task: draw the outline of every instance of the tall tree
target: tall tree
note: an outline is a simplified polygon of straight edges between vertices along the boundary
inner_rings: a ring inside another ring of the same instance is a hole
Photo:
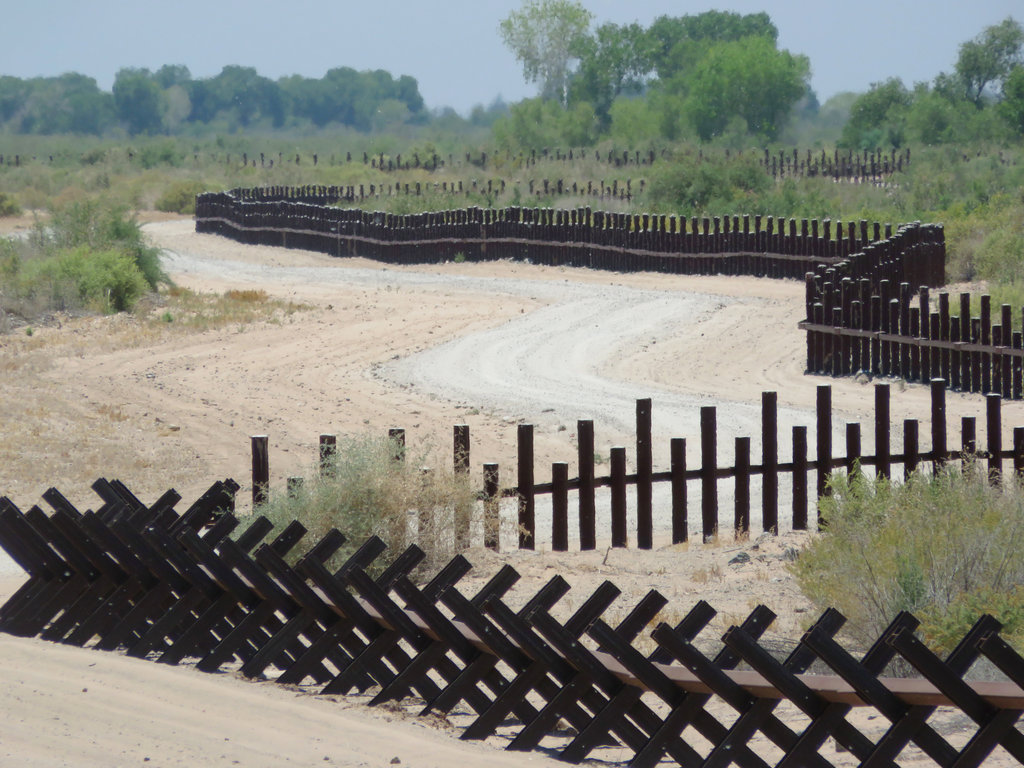
[[[913,97],[899,78],[891,78],[883,82],[872,84],[868,92],[858,97],[851,107],[850,118],[843,129],[840,144],[847,147],[858,149],[873,149],[882,145],[899,146],[902,142],[907,111],[912,103]]]
[[[698,14],[675,17],[665,16],[658,17],[647,30],[647,45],[651,68],[655,70],[660,79],[667,79],[684,72],[695,64],[712,44],[733,41],[754,36],[767,38],[773,46],[777,43],[778,31],[768,14],[763,12],[743,15],[735,12],[711,10]]]
[[[542,98],[554,100],[563,105],[567,103],[568,85],[572,62],[576,57],[575,51],[588,32],[593,15],[579,3],[572,0],[527,0],[520,10],[511,12],[499,25],[499,31],[505,44],[522,64],[525,78],[529,82],[540,82]]]
[[[1024,136],[1024,66],[1018,66],[1011,71],[1005,80],[1003,86],[1004,99],[999,106],[1002,115],[1018,135]]]
[[[964,86],[966,97],[980,107],[983,103],[983,97],[987,86],[1000,86],[1014,68],[1024,64],[1024,29],[1011,16],[999,24],[988,27],[973,39],[961,44],[955,69]]]
[[[129,133],[133,135],[146,133],[151,134],[159,133],[162,129],[161,110],[161,91],[148,69],[123,68],[117,72],[113,86],[113,94],[114,104],[118,118],[126,127]]]
[[[808,58],[776,49],[773,43],[765,37],[756,36],[713,45],[694,69],[686,102],[687,111],[699,136],[705,141],[720,134],[734,118],[741,118],[750,132],[772,139],[776,138],[784,120],[795,103],[806,94],[810,68]]]
[[[580,61],[578,70],[570,83],[569,98],[571,102],[588,102],[593,106],[602,128],[607,128],[610,120],[610,110],[615,98],[624,93],[641,93],[644,87],[644,80],[651,67],[646,31],[636,23],[620,26],[610,22],[597,27],[593,36],[581,38],[578,42],[576,52]]]

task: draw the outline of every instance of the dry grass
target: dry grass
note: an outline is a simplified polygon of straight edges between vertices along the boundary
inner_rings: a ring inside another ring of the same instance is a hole
[[[121,350],[158,347],[162,342],[219,328],[284,322],[307,306],[274,299],[258,291],[237,291],[219,295],[173,289],[149,296],[134,313],[103,316],[54,315],[28,335],[23,328],[0,335],[0,379],[3,383],[0,410],[3,438],[0,442],[0,495],[8,495],[18,504],[34,504],[43,490],[55,483],[77,503],[95,503],[89,487],[98,476],[115,476],[129,481],[137,493],[159,493],[172,486],[183,487],[195,482],[195,472],[199,471],[195,450],[189,450],[176,428],[135,411],[130,404],[114,404],[73,395],[61,383],[60,369],[68,359],[92,357]]]
[[[419,572],[431,575],[454,556],[468,548],[474,540],[481,540],[475,490],[469,477],[446,470],[425,468],[423,456],[405,455],[405,449],[390,439],[369,434],[339,439],[335,461],[324,467],[314,467],[308,479],[290,492],[272,494],[268,501],[256,509],[256,513],[266,515],[280,530],[296,519],[310,531],[293,554],[299,556],[332,529],[339,529],[348,540],[331,563],[338,566],[371,536],[379,536],[389,547],[382,560],[389,561],[414,543],[426,553]]]
[[[309,305],[272,298],[264,290],[232,289],[220,294],[197,293],[181,287],[173,287],[159,296],[165,300],[146,313],[145,320],[148,326],[171,326],[188,331],[205,331],[231,326],[238,326],[261,322],[281,323],[298,311],[309,310]]]
[[[47,369],[47,359],[66,354],[76,355],[130,348],[157,342],[171,334],[178,335],[260,323],[283,323],[298,312],[309,310],[309,305],[272,298],[263,290],[229,290],[222,294],[198,293],[177,286],[146,296],[133,313],[108,316],[75,316],[64,313],[52,314],[39,324],[16,329],[0,336],[0,371],[25,374]]]

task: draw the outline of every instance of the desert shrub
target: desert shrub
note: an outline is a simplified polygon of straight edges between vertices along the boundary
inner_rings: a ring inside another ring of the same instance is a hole
[[[333,560],[340,563],[372,535],[380,536],[388,545],[391,558],[415,542],[427,555],[423,568],[433,570],[469,544],[459,539],[458,532],[470,519],[476,494],[465,476],[442,470],[424,470],[422,461],[409,456],[398,458],[401,448],[393,440],[367,435],[338,440],[336,461],[327,472],[316,471],[315,479],[307,480],[293,493],[275,493],[255,512],[265,515],[280,529],[297,519],[310,531],[303,540],[306,549],[334,527],[346,535],[347,543]]]
[[[61,261],[62,267],[76,283],[80,296],[87,304],[105,313],[131,310],[138,300],[149,288],[144,275],[129,254],[118,250],[93,250],[87,247],[80,247],[65,255]]]
[[[169,279],[159,263],[159,249],[148,244],[136,219],[121,208],[106,206],[95,200],[85,200],[54,211],[50,223],[46,226],[37,226],[33,233],[32,240],[39,249],[50,253],[85,246],[98,250],[117,250],[126,253],[142,275],[150,288],[154,290],[161,284],[169,284]]]
[[[15,250],[8,253],[4,259],[0,289],[8,309],[26,317],[50,311],[70,311],[84,308],[105,313],[131,309],[148,287],[138,269],[125,253],[113,250],[99,251],[84,246],[52,255],[27,254],[27,258]]]
[[[21,213],[21,208],[13,197],[4,192],[0,191],[0,217],[16,216]]]
[[[818,606],[834,606],[850,619],[847,631],[861,643],[872,643],[899,610],[913,611],[922,621],[922,634],[937,650],[948,651],[982,612],[989,610],[1006,625],[1010,635],[1024,631],[1024,494],[1018,484],[992,485],[981,467],[969,466],[966,470],[947,469],[932,477],[915,475],[903,484],[855,473],[852,477],[836,474],[830,481],[831,494],[821,500],[823,532],[804,550],[792,567],[802,591]]]
[[[191,180],[176,182],[167,187],[157,200],[155,204],[156,209],[160,211],[187,214],[195,214],[195,198],[207,188],[199,181]]]
[[[147,284],[141,272],[127,253],[115,250],[94,250],[86,246],[81,246],[54,259],[38,262],[40,270],[50,275],[49,284],[56,287],[62,294],[66,293],[66,286],[73,286],[81,305],[106,313],[130,310],[147,289]]]

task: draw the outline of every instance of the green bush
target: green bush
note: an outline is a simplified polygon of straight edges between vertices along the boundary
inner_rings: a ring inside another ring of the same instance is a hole
[[[852,478],[839,474],[830,479],[831,494],[821,500],[823,531],[802,553],[792,567],[802,591],[818,606],[833,606],[849,618],[847,631],[865,645],[874,641],[899,610],[913,611],[922,621],[922,633],[937,650],[948,651],[983,610],[991,610],[1011,634],[1024,630],[1024,493],[1017,484],[992,485],[980,465],[963,470],[948,469],[931,478],[915,474],[904,484],[854,474]]]
[[[5,259],[2,286],[10,308],[22,314],[34,312],[63,311],[85,308],[105,313],[130,310],[147,289],[147,285],[141,273],[128,255],[116,250],[97,251],[85,245],[75,249],[48,256],[33,256],[23,260],[20,256],[14,255]]]
[[[120,207],[107,206],[96,200],[81,201],[54,211],[49,227],[38,226],[33,234],[33,241],[40,249],[50,253],[77,248],[84,245],[97,250],[121,250],[130,257],[150,288],[155,291],[160,284],[168,285],[170,281],[159,262],[159,249],[148,244],[136,219]]]
[[[196,196],[207,189],[202,182],[191,180],[177,182],[168,186],[157,200],[155,204],[156,209],[160,211],[178,213],[190,215],[195,213],[195,204]]]
[[[302,553],[331,529],[338,528],[347,538],[347,543],[335,558],[336,562],[345,558],[372,535],[380,536],[388,545],[390,557],[394,557],[414,542],[428,554],[423,567],[436,568],[469,545],[457,533],[469,522],[475,502],[475,493],[466,477],[449,471],[424,470],[422,461],[409,456],[398,459],[402,449],[390,439],[364,435],[338,440],[336,461],[326,473],[315,469],[316,479],[306,481],[291,496],[286,492],[274,493],[255,513],[267,516],[279,529],[297,519],[309,530],[298,553]]]
[[[21,209],[16,200],[5,192],[0,191],[0,217],[7,217],[20,215]]]
[[[115,250],[97,251],[83,245],[61,256],[56,264],[60,276],[76,286],[79,297],[85,305],[106,313],[130,310],[148,288],[145,278],[128,253]]]

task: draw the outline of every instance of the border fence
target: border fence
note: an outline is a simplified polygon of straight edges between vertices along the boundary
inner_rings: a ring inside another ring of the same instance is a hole
[[[891,224],[846,222],[739,215],[690,218],[659,214],[633,214],[593,211],[589,206],[566,210],[512,206],[498,209],[473,208],[406,215],[333,207],[355,195],[352,187],[307,186],[242,189],[196,196],[196,231],[225,236],[246,243],[299,248],[339,256],[358,255],[389,263],[435,263],[461,258],[472,261],[503,259],[529,260],[534,263],[620,271],[648,271],[678,274],[723,274],[805,279],[809,272],[815,273],[814,289],[822,290],[827,277],[855,275],[877,281],[937,287],[944,283],[945,247],[942,225],[904,224],[894,230]]]
[[[940,376],[955,390],[977,393],[997,393],[1008,399],[1020,400],[1024,391],[1024,310],[1019,310],[1015,319],[1013,307],[1005,303],[995,310],[988,294],[979,296],[980,314],[973,317],[971,293],[958,294],[959,314],[951,315],[951,294],[942,291],[933,302],[925,285],[914,291],[909,282],[859,280],[827,274],[819,291],[808,274],[808,318],[798,325],[807,332],[807,371],[841,377],[862,372],[921,383]]]
[[[571,168],[585,163],[617,169],[650,167],[667,159],[668,151],[611,149],[603,150],[576,148],[544,148],[517,152],[502,150],[467,152],[463,155],[410,152],[405,154],[361,151],[333,152],[323,156],[316,152],[288,154],[282,152],[192,153],[192,162],[198,164],[202,160],[224,165],[269,169],[290,166],[340,166],[359,163],[381,172],[456,170],[462,168],[486,170],[488,165],[526,169],[542,164],[559,163]],[[909,168],[911,156],[910,149],[856,151],[835,149],[830,153],[825,150],[780,149],[776,151],[765,148],[758,161],[762,168],[775,179],[799,177],[824,177],[837,181],[884,183],[892,176]],[[34,163],[52,164],[69,160],[68,152],[41,154],[0,153],[0,167],[18,167]],[[719,153],[698,149],[697,160],[714,159]],[[742,157],[745,152],[725,149],[724,158]],[[129,149],[126,154],[130,163],[135,161],[135,152]],[[759,149],[746,151],[759,156]],[[187,162],[187,154],[178,159]]]
[[[0,498],[0,545],[29,573],[26,583],[0,607],[0,631],[177,664],[191,658],[201,671],[214,672],[229,665],[251,678],[268,676],[324,694],[371,693],[371,705],[399,699],[417,703],[421,715],[464,709],[469,719],[460,737],[479,740],[504,729],[510,750],[548,749],[570,763],[626,752],[631,766],[653,767],[666,758],[681,766],[831,766],[844,759],[844,749],[861,765],[892,765],[903,757],[926,756],[940,765],[979,766],[992,756],[1024,763],[1024,735],[1015,726],[1024,707],[1024,660],[999,634],[999,622],[983,616],[944,660],[915,636],[916,618],[902,612],[863,655],[854,655],[835,639],[846,619],[830,608],[813,623],[792,651],[781,657],[760,640],[776,615],[759,605],[709,652],[707,637],[715,609],[701,600],[674,626],[659,618],[668,601],[653,589],[616,622],[607,612],[621,591],[606,581],[562,620],[555,618],[556,605],[571,589],[560,575],[551,579],[517,610],[504,598],[520,574],[506,565],[471,596],[458,588],[471,563],[458,555],[426,582],[414,583],[412,572],[424,555],[414,546],[374,569],[386,546],[372,538],[338,567],[327,563],[346,541],[340,531],[330,531],[297,560],[288,556],[307,532],[295,522],[268,541],[272,525],[260,516],[238,533],[239,519],[219,505],[233,483],[216,484],[203,500],[179,515],[173,490],[149,508],[120,483],[96,482],[104,505],[83,514],[53,489],[44,496],[53,513],[34,507],[26,513]],[[967,681],[963,675],[982,657],[1008,677],[1006,682]],[[903,660],[922,675],[917,680],[884,676],[892,661]],[[952,707],[960,721],[951,732],[934,718],[937,707]],[[635,643],[651,623],[655,650],[644,653]]]
[[[735,537],[787,529],[804,530],[817,527],[816,500],[828,492],[828,480],[833,471],[873,471],[876,476],[893,477],[898,467],[903,479],[926,469],[933,472],[952,462],[982,462],[991,478],[1002,477],[1008,464],[1015,476],[1024,478],[1024,426],[1013,427],[1011,446],[1003,445],[1002,397],[992,392],[985,398],[983,443],[978,444],[978,416],[961,417],[959,442],[952,445],[948,437],[945,381],[937,379],[930,381],[930,421],[923,425],[915,418],[901,421],[902,446],[893,446],[889,383],[874,384],[874,420],[868,427],[872,451],[862,449],[863,428],[859,422],[845,422],[843,448],[834,445],[836,429],[830,385],[817,386],[815,425],[794,425],[790,436],[779,429],[777,392],[762,392],[760,435],[735,437],[732,467],[720,464],[717,407],[700,407],[699,466],[688,466],[686,437],[670,439],[670,467],[656,471],[653,460],[652,400],[636,401],[635,471],[627,473],[627,447],[614,445],[609,451],[609,474],[595,476],[595,429],[592,420],[577,421],[577,477],[569,477],[570,461],[553,462],[549,481],[537,482],[532,424],[518,424],[514,486],[503,485],[501,469],[495,462],[482,464],[482,531],[499,531],[500,500],[506,498],[517,501],[518,548],[534,549],[541,538],[556,551],[568,551],[571,529],[577,530],[580,550],[596,549],[599,540],[615,547],[653,548],[655,535],[654,488],[668,485],[671,544],[687,542],[697,531],[705,540],[729,529]],[[270,472],[269,437],[264,435],[251,437],[253,506],[257,509],[268,496]],[[470,473],[471,458],[470,428],[465,424],[453,426],[453,465],[456,472]],[[320,465],[323,472],[331,473],[337,437],[326,434],[320,436]],[[551,531],[538,531],[537,500],[550,496]],[[396,441],[396,458],[405,454],[405,430],[393,427],[387,436]],[[599,530],[596,511],[600,507],[609,509],[608,530]],[[780,505],[780,483],[788,490],[789,510]],[[629,511],[627,489],[634,490],[635,508]],[[761,443],[759,461],[752,455],[751,444]],[[570,495],[576,496],[575,520],[570,513]],[[457,533],[459,540],[470,541],[468,528]],[[922,431],[930,438],[927,449],[922,446]],[[497,548],[497,539],[484,539],[487,546]],[[760,480],[760,499],[751,491]],[[727,509],[722,497],[731,498],[732,510]]]

